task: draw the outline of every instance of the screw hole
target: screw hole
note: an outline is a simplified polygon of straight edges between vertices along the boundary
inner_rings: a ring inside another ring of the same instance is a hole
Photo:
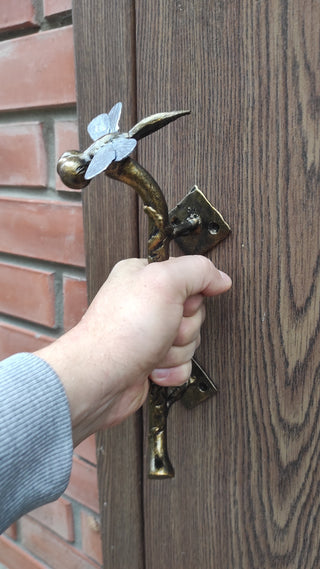
[[[198,386],[198,389],[203,392],[206,392],[208,389],[208,387],[206,383],[204,382],[200,382]]]
[[[220,228],[219,224],[215,222],[209,222],[208,227],[208,231],[211,235],[215,235],[219,232]]]

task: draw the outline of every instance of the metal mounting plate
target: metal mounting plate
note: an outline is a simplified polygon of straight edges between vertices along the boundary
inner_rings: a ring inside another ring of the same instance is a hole
[[[216,386],[203,369],[198,362],[193,359],[192,362],[192,370],[190,378],[188,382],[188,386],[181,398],[181,402],[187,409],[192,409],[207,399],[210,398],[216,394],[218,390]]]
[[[185,224],[186,220],[196,217],[202,218],[199,226],[183,235],[175,238],[175,240],[181,249],[186,254],[204,254],[214,247],[221,241],[227,237],[231,231],[229,226],[218,211],[211,204],[196,185],[191,190],[177,205],[169,214],[169,220],[171,225],[179,228],[179,224]]]

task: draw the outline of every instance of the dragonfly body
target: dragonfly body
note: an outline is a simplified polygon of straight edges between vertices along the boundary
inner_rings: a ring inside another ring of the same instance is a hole
[[[135,139],[129,137],[127,133],[112,132],[104,135],[92,143],[92,144],[83,154],[83,158],[90,163],[85,174],[85,179],[90,180],[91,179],[103,171],[110,165],[113,160],[119,161],[128,156],[134,149],[137,143]]]
[[[129,155],[134,149],[137,143],[135,139],[129,137],[129,134],[123,133],[119,133],[119,123],[122,107],[122,103],[119,102],[113,106],[109,113],[104,113],[97,116],[90,122],[87,128],[89,134],[94,142],[84,153],[84,158],[91,161],[85,174],[85,179],[89,180],[106,169],[110,165],[113,160],[120,161]]]
[[[88,161],[91,161],[96,154],[101,148],[107,144],[112,143],[113,140],[115,140],[120,137],[127,136],[123,133],[119,134],[120,133],[109,133],[111,134],[106,134],[102,136],[91,144],[83,153],[83,156],[88,158]]]

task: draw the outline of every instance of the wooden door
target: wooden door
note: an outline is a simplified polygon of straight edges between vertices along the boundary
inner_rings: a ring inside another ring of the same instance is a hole
[[[79,116],[82,146],[89,142],[84,130],[91,117],[110,108],[118,99],[125,103],[121,126],[127,130],[139,119],[155,112],[189,108],[192,114],[138,143],[138,160],[158,181],[172,208],[196,182],[232,226],[233,234],[209,254],[218,266],[230,273],[234,283],[232,292],[208,304],[208,315],[197,359],[220,386],[218,397],[189,412],[176,403],[169,419],[169,450],[177,473],[173,480],[147,480],[145,464],[146,434],[142,413],[97,438],[105,568],[110,569],[198,569],[315,569],[320,566],[319,530],[320,518],[320,426],[319,415],[320,367],[319,363],[320,237],[320,5],[318,0],[271,0],[267,1],[207,0],[168,1],[77,0],[74,4]],[[92,296],[116,260],[146,252],[146,222],[132,191],[101,176],[84,191],[89,292]]]

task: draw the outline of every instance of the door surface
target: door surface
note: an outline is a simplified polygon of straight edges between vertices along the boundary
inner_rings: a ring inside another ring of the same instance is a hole
[[[147,480],[145,464],[146,432],[143,413],[139,413],[124,424],[98,437],[99,478],[105,569],[261,569],[315,569],[320,566],[319,530],[320,518],[320,367],[319,363],[320,237],[320,5],[318,0],[278,0],[262,1],[214,0],[160,1],[135,0],[76,0],[73,9],[75,29],[79,121],[82,148],[90,142],[85,128],[90,119],[122,100],[124,107],[120,125],[127,130],[140,119],[156,112],[190,108],[191,114],[138,143],[137,159],[156,178],[172,208],[196,183],[232,226],[232,235],[209,254],[211,259],[234,278],[232,292],[208,304],[208,314],[197,359],[220,386],[218,396],[189,412],[177,403],[170,412],[168,444],[177,475],[171,480]],[[122,258],[146,254],[147,223],[133,191],[100,175],[83,193],[89,296],[93,296],[115,262]]]

